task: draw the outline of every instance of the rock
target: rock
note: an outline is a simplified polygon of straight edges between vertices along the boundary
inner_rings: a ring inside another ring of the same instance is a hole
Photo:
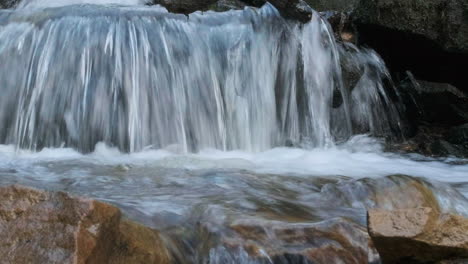
[[[379,253],[383,263],[434,263],[438,261],[454,259],[462,259],[468,257],[468,219],[458,215],[446,214],[441,214],[429,207],[422,207],[413,209],[403,209],[391,211],[381,210],[372,210],[368,211],[368,230],[376,248]]]
[[[457,126],[468,122],[468,94],[454,86],[448,83],[438,83],[421,80],[416,79],[411,72],[406,72],[406,78],[398,84],[409,121],[414,124],[429,124],[442,126],[446,127]]]
[[[113,206],[100,202],[88,199],[74,197],[62,192],[52,193],[20,186],[0,187],[0,232],[2,236],[0,243],[0,254],[2,263],[169,263],[169,255],[156,231],[122,219],[120,210]]]
[[[359,2],[359,0],[306,0],[307,4],[313,8],[314,10],[321,11],[333,11],[348,12],[353,11]]]
[[[211,5],[213,5],[218,1],[216,0],[155,0],[153,4],[158,4],[163,6],[168,9],[168,11],[175,13],[189,14],[194,12],[197,11],[204,11],[209,9]]]
[[[223,242],[226,247],[231,250],[241,248],[248,253],[250,257],[260,262],[264,257],[275,263],[365,263],[372,263],[378,259],[371,242],[365,230],[360,226],[344,219],[340,218],[334,219],[317,223],[296,223],[296,224],[277,222],[263,222],[255,221],[251,222],[245,221],[234,224],[230,227],[236,234],[228,238],[224,238]]]
[[[283,17],[299,21],[303,23],[309,22],[311,20],[313,11],[311,7],[303,0],[269,0],[270,3],[277,8]]]
[[[447,83],[436,83],[416,79],[410,72],[407,72],[404,80],[400,82],[398,86],[405,110],[405,115],[408,121],[411,126],[407,135],[408,140],[397,147],[406,152],[417,152],[425,155],[438,156],[446,156],[450,155],[462,157],[468,156],[468,148],[462,126],[463,124],[468,123],[468,96],[467,92],[463,91],[452,85]],[[458,128],[460,132],[455,132]]]
[[[0,0],[0,9],[4,9],[13,8],[19,3],[19,0]]]
[[[219,12],[222,12],[230,10],[239,10],[243,9],[247,6],[246,3],[243,2],[239,0],[219,0],[209,8],[211,10]]]
[[[450,128],[450,129],[447,134],[446,139],[449,142],[454,144],[458,144],[468,149],[468,123],[462,125]]]
[[[418,80],[424,80],[437,83],[448,83],[468,93],[468,76],[465,69],[468,68],[468,21],[467,17],[468,7],[468,2],[464,0],[429,0],[425,1],[413,0],[361,0],[353,15],[353,20],[359,33],[359,44],[369,46],[378,52],[383,58],[397,82],[403,79],[406,71],[411,71]]]
[[[364,0],[360,2],[355,11],[356,21],[360,24],[376,26],[406,33],[419,35],[440,45],[444,50],[453,52],[468,53],[468,21],[467,17],[468,7],[468,2],[464,0],[427,0],[423,1],[417,0]]]
[[[349,42],[357,45],[357,34],[351,19],[350,18],[349,13],[343,12],[322,12],[321,14],[327,19],[331,26],[335,35],[336,40],[345,42]]]

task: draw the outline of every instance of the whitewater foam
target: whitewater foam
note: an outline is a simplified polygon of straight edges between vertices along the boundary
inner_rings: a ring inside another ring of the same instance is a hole
[[[130,168],[141,167],[180,168],[190,170],[213,169],[230,169],[251,171],[257,173],[265,173],[283,175],[314,176],[342,176],[354,178],[378,177],[396,174],[403,174],[418,177],[422,177],[447,182],[465,182],[468,175],[468,165],[454,165],[454,162],[461,163],[466,160],[452,158],[440,159],[434,159],[417,155],[405,155],[383,152],[381,143],[377,140],[364,135],[354,137],[348,142],[332,148],[318,148],[310,150],[294,148],[276,148],[262,152],[255,153],[243,151],[222,151],[214,149],[205,149],[195,154],[181,153],[173,146],[169,148],[157,150],[146,150],[134,153],[122,153],[116,148],[109,147],[102,143],[97,144],[95,152],[83,154],[69,148],[44,149],[38,152],[17,149],[13,146],[0,145],[0,163],[2,168],[27,167],[36,164],[51,162],[57,163],[78,162],[101,166],[115,166],[124,165]]]

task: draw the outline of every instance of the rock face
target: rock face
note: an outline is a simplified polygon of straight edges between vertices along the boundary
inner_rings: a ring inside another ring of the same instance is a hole
[[[362,24],[371,25],[419,35],[433,41],[442,47],[444,50],[463,53],[468,53],[468,2],[461,0],[428,0],[424,1],[416,0],[362,0],[356,10],[356,17],[358,22]]]
[[[61,192],[51,193],[19,186],[0,187],[0,233],[3,237],[0,241],[0,258],[3,263],[169,263],[169,255],[156,231],[126,220],[122,220],[119,209],[107,204],[92,200],[73,197]]]
[[[449,214],[439,214],[438,211],[427,207],[422,207],[413,209],[404,209],[391,211],[379,210],[370,210],[368,213],[368,231],[382,259],[383,263],[433,263],[438,261],[454,259],[462,259],[468,257],[468,219],[461,216]]]
[[[416,79],[436,83],[446,83],[468,93],[468,77],[465,70],[468,66],[468,2],[464,0],[428,0],[424,1],[414,0],[361,0],[352,16],[359,33],[359,42],[376,50],[382,57],[391,71],[395,81],[398,82],[404,79],[407,71],[411,71]]]
[[[314,10],[321,11],[337,11],[346,12],[353,11],[359,2],[359,0],[306,0],[307,4],[313,8]]]
[[[159,4],[167,8],[169,12],[178,13],[189,14],[196,11],[203,11],[209,9],[211,5],[215,4],[218,0],[196,0],[198,1],[190,0],[155,0],[154,4]]]
[[[464,124],[468,123],[468,97],[467,92],[463,91],[448,83],[439,83],[417,80],[409,71],[406,78],[399,83],[399,88],[406,110],[406,116],[414,131],[409,140],[403,144],[403,148],[410,152],[418,152],[426,155],[439,156],[443,156],[452,155],[462,157],[468,157],[468,151],[467,138],[463,128]]]

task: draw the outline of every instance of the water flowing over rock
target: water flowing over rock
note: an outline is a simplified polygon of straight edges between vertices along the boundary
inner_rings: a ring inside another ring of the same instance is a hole
[[[371,51],[336,46],[329,24],[318,15],[314,16],[311,22],[303,25],[282,19],[274,7],[267,5],[258,10],[249,9],[224,13],[193,14],[188,17],[166,13],[155,7],[141,7],[137,9],[122,7],[77,6],[49,8],[46,15],[37,16],[34,9],[20,9],[12,13],[0,11],[0,39],[0,59],[8,62],[10,71],[0,71],[0,83],[3,95],[0,99],[0,142],[30,149],[65,146],[91,152],[98,141],[131,152],[149,148],[160,148],[176,144],[184,151],[193,151],[208,147],[224,150],[239,149],[254,151],[265,150],[289,141],[299,145],[324,147],[333,145],[336,140],[344,140],[357,131],[380,135],[388,135],[399,130],[398,114],[381,81],[389,75],[380,57]],[[349,56],[355,59],[350,66],[361,72],[354,87],[344,87],[340,59]],[[344,102],[334,109],[332,102],[337,95]]]
[[[129,221],[121,219],[120,210],[113,206],[92,200],[73,197],[61,192],[51,193],[20,186],[0,187],[0,233],[2,237],[0,244],[1,263],[123,263],[169,263],[169,256],[157,232]]]
[[[210,263],[238,263],[239,251],[247,253],[250,258],[258,263],[266,262],[277,263],[315,263],[319,264],[334,263],[375,263],[379,258],[372,246],[367,232],[360,226],[344,219],[333,219],[319,223],[307,224],[300,223],[294,224],[255,222],[240,222],[229,227],[234,231],[233,235],[222,239],[223,246],[212,249],[210,253]]]
[[[392,211],[372,210],[368,212],[368,229],[374,243],[384,263],[434,263],[438,261],[450,259],[463,259],[468,258],[468,218],[456,215],[446,214],[439,215],[439,213],[431,208],[425,207],[411,209],[404,209]]]

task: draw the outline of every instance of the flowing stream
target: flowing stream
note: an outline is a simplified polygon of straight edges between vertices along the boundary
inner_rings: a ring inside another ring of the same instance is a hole
[[[291,224],[313,224],[344,217],[360,226],[365,226],[366,209],[379,206],[391,209],[411,202],[411,192],[407,195],[400,189],[409,182],[422,182],[434,195],[444,210],[468,215],[468,161],[449,157],[436,159],[414,154],[405,155],[383,151],[385,139],[400,138],[404,127],[398,104],[398,92],[393,88],[385,64],[374,51],[336,42],[329,24],[316,12],[311,22],[304,25],[282,19],[276,9],[267,3],[264,7],[218,13],[198,12],[187,16],[168,13],[164,8],[131,1],[115,3],[107,0],[91,4],[83,2],[25,0],[14,10],[0,10],[0,164],[0,185],[18,183],[54,190],[63,190],[116,204],[130,217],[160,230],[172,241],[174,254],[181,263],[253,263],[247,251],[229,251],[218,239],[214,246],[210,240],[192,230],[201,221],[210,232],[229,236],[226,228],[240,221]],[[387,192],[379,198],[379,192]]]

